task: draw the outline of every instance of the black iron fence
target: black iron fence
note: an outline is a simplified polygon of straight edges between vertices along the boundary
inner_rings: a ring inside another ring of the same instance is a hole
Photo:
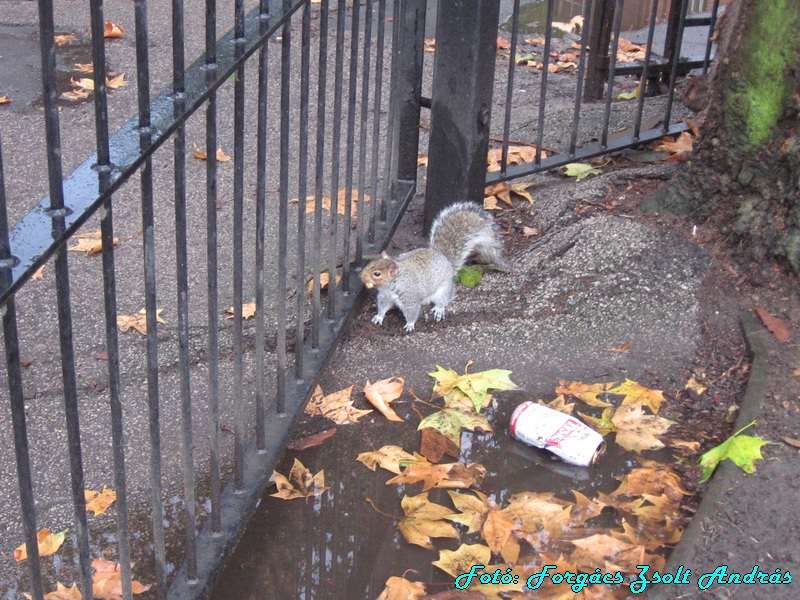
[[[720,0],[559,0],[488,2],[438,2],[432,98],[426,102],[432,108],[426,212],[427,224],[445,204],[467,197],[479,202],[483,197],[484,186],[549,170],[608,154],[689,129],[684,119],[689,114],[676,98],[679,80],[693,69],[706,73],[712,56],[712,33],[720,7]],[[528,146],[531,156],[524,160],[509,160],[509,146]],[[500,157],[487,174],[485,157],[490,146],[500,151]],[[499,59],[495,62],[485,60],[498,42]]]
[[[158,598],[200,598],[234,541],[247,514],[253,510],[287,432],[355,302],[356,267],[365,249],[383,246],[413,191],[416,177],[416,108],[404,100],[421,81],[423,3],[286,0],[252,3],[209,0],[202,7],[171,3],[171,27],[157,40],[149,36],[165,24],[149,21],[147,1],[135,1],[125,37],[134,48],[135,91],[112,90],[117,67],[106,55],[104,2],[93,0],[88,18],[92,64],[80,88],[65,93],[59,86],[57,63],[62,52],[52,0],[38,1],[46,170],[28,182],[33,190],[46,184],[49,195],[8,230],[7,210],[25,205],[25,139],[4,137],[0,173],[0,288],[7,369],[2,437],[16,452],[17,482],[3,475],[3,495],[22,511],[9,511],[4,538],[8,549],[24,541],[28,548],[27,573],[9,567],[2,580],[39,600],[59,582],[76,582],[84,599],[92,598],[93,559],[105,557],[118,564],[122,596],[130,599],[137,579],[153,585]],[[117,493],[110,517],[87,517],[84,490],[106,484]],[[94,116],[94,155],[60,134],[87,113]],[[36,538],[40,528],[70,529],[56,559],[38,557]],[[75,237],[98,226],[97,257],[70,252]],[[109,125],[127,106],[138,106],[137,115],[112,134]],[[187,66],[184,49],[204,40],[203,56]],[[151,82],[166,75],[172,85],[151,99]],[[39,118],[36,106],[20,107],[23,118]],[[79,28],[67,46],[81,43]],[[64,161],[76,166],[66,178]],[[152,57],[163,48],[172,56]]]
[[[421,106],[432,107],[427,205],[433,210],[448,200],[482,196],[484,186],[645,142],[687,128],[675,118],[674,91],[677,78],[690,67],[708,67],[710,41],[698,63],[681,57],[683,30],[700,18],[688,15],[688,0],[673,0],[662,54],[654,53],[660,4],[654,1],[644,33],[645,55],[637,64],[616,64],[624,0],[570,2],[585,24],[571,41],[576,60],[570,77],[549,73],[554,47],[555,0],[545,0],[537,69],[521,75],[520,49],[523,2],[404,1],[210,0],[197,7],[172,0],[168,23],[152,19],[159,6],[136,0],[130,10],[126,46],[104,41],[105,10],[117,10],[113,0],[92,0],[85,41],[93,63],[79,90],[65,91],[58,72],[62,53],[52,0],[38,0],[38,15],[43,93],[41,101],[14,114],[24,122],[44,123],[41,135],[14,135],[10,111],[0,115],[0,285],[6,370],[0,420],[0,441],[15,448],[16,479],[10,462],[0,464],[0,493],[4,495],[5,549],[27,542],[26,573],[9,565],[0,572],[4,593],[17,588],[39,600],[59,582],[76,582],[84,598],[92,598],[93,559],[104,557],[118,564],[123,598],[132,598],[135,578],[155,585],[150,594],[160,598],[200,598],[237,539],[240,528],[255,505],[291,425],[355,304],[361,259],[384,246],[415,190]],[[431,99],[423,98],[426,13],[437,7],[435,67]],[[117,492],[111,515],[87,516],[84,490],[107,484]],[[635,77],[667,92],[656,97],[644,93],[622,105],[613,90],[620,77]],[[40,528],[69,529],[58,559],[39,557],[35,538]],[[516,166],[507,159],[514,138],[536,147],[533,160]],[[509,10],[507,55],[495,52],[501,6]],[[498,170],[486,174],[486,152],[491,136],[503,151]],[[100,228],[86,254],[70,251],[75,238]],[[92,119],[92,157],[72,136],[85,130]],[[121,91],[117,72],[126,60],[136,85]],[[171,81],[165,90],[151,98],[151,85]],[[187,47],[203,54],[187,66]]]

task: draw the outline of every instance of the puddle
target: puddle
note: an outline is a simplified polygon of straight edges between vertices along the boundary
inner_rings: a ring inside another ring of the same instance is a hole
[[[409,451],[419,448],[418,433],[408,424],[376,421],[340,426],[335,435],[316,448],[300,451],[288,451],[276,469],[287,474],[296,457],[315,474],[323,468],[328,491],[313,499],[285,501],[268,496],[276,490],[270,485],[234,554],[218,580],[210,599],[268,600],[282,598],[312,599],[327,598],[375,598],[381,593],[388,578],[414,569],[413,579],[426,582],[430,594],[453,585],[453,578],[432,565],[439,553],[406,543],[399,533],[395,517],[402,517],[401,498],[422,493],[422,485],[385,485],[393,475],[379,468],[374,473],[355,460],[359,453],[374,450],[386,444],[399,445]],[[462,459],[483,464],[488,472],[479,489],[501,505],[505,505],[513,494],[524,492],[549,492],[564,500],[574,501],[573,489],[593,499],[599,492],[610,493],[620,485],[619,478],[636,466],[635,455],[612,443],[596,466],[586,468],[570,466],[553,458],[549,453],[523,445],[508,434],[510,416],[516,406],[530,398],[529,394],[503,392],[497,394],[499,408],[486,413],[495,431],[494,435],[462,434]],[[435,550],[455,550],[462,543],[484,543],[478,534],[466,534],[463,528],[461,540],[434,539]],[[611,527],[615,511],[606,509],[590,523],[592,527]],[[430,490],[429,500],[452,507],[446,490]],[[647,452],[646,457],[668,464],[671,460],[669,453]]]
[[[11,106],[17,109],[35,107],[43,105],[38,25],[0,25],[0,95],[8,95],[12,101]],[[73,106],[91,99],[91,95],[80,99],[71,99],[63,95],[74,90],[72,80],[92,76],[77,69],[77,64],[88,64],[92,62],[90,40],[81,33],[59,31],[56,35],[70,35],[74,38],[56,48],[56,82],[59,98],[58,103],[62,106]]]

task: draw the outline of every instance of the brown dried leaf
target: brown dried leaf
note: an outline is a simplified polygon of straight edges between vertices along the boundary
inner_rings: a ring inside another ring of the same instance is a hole
[[[287,444],[287,449],[295,451],[300,451],[321,445],[325,440],[333,436],[337,430],[336,428],[331,428],[312,435],[306,436],[299,440],[297,440]]]
[[[393,401],[399,397],[402,393],[404,385],[404,379],[400,377],[395,376],[372,383],[368,381],[364,388],[364,392],[367,399],[374,407],[390,421],[403,421],[389,405]]]
[[[440,550],[439,555],[439,560],[431,562],[433,565],[438,567],[453,577],[455,577],[462,573],[469,572],[472,565],[478,564],[487,565],[491,558],[491,551],[488,547],[481,544],[468,545],[462,543],[456,551],[444,550]]]
[[[104,38],[114,39],[115,38],[120,38],[125,35],[125,31],[123,27],[117,24],[110,22],[104,22]]]
[[[12,102],[11,98],[7,95],[4,95],[0,96],[0,105],[6,105],[11,103]]]
[[[59,46],[67,45],[73,42],[78,42],[78,38],[71,34],[61,34],[57,35],[54,35],[54,39],[55,43]]]
[[[246,320],[253,317],[256,313],[256,303],[243,303],[242,306],[242,320]],[[226,315],[226,319],[234,319],[234,307],[230,307],[223,310]]]
[[[44,595],[44,600],[82,600],[82,595],[76,584],[69,588],[56,581],[57,587],[56,591]],[[23,594],[28,600],[32,600],[32,595],[25,593]]]
[[[117,324],[121,332],[125,334],[131,327],[143,335],[147,335],[146,316],[146,308],[142,308],[139,312],[133,315],[118,315],[117,320]],[[163,309],[157,309],[156,314],[156,319],[157,323],[166,324],[166,322],[160,315]]]
[[[570,382],[561,380],[558,387],[554,391],[559,394],[571,395],[592,406],[601,407],[611,407],[610,403],[598,399],[598,395],[608,392],[609,388],[613,387],[616,383],[609,383],[587,384],[580,382]]]
[[[44,270],[46,265],[43,265],[32,274],[31,279],[34,280],[42,279]]]
[[[74,236],[77,240],[76,244],[68,248],[68,251],[84,252],[88,255],[99,253],[102,249],[102,239],[101,230],[97,230],[92,232],[80,234]],[[113,239],[113,245],[116,246],[119,242],[119,238],[115,237]]]
[[[621,406],[614,412],[611,421],[616,429],[616,442],[625,449],[637,452],[644,450],[656,450],[665,446],[656,436],[664,434],[675,422],[661,417],[644,413],[642,401]]]
[[[410,465],[399,475],[387,481],[386,484],[411,484],[423,481],[423,492],[433,487],[444,488],[468,488],[477,482],[482,481],[486,473],[485,467],[476,463],[464,463],[432,464],[419,462]]]
[[[779,342],[785,342],[789,340],[791,336],[791,331],[788,325],[783,320],[772,316],[768,311],[758,306],[755,311],[768,330],[772,333]]]
[[[445,436],[435,428],[426,427],[421,430],[420,447],[419,453],[432,463],[437,463],[446,455],[450,456],[455,459],[460,458],[460,447],[449,438]]]

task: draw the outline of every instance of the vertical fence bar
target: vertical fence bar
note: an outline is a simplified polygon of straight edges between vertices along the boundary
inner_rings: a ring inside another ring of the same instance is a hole
[[[719,0],[714,0],[709,27],[706,49],[704,57],[703,68],[702,70],[703,74],[707,74],[709,67],[710,59],[713,43],[713,36],[718,16]]]
[[[511,120],[511,107],[513,96],[514,77],[516,68],[516,50],[518,38],[520,0],[514,0],[512,12],[511,42],[506,91],[505,108],[502,147],[500,164],[501,172],[505,172],[507,167],[508,152]]]
[[[41,574],[41,563],[38,549],[36,517],[31,466],[27,430],[18,337],[15,298],[11,296],[0,311],[2,318],[9,394],[21,513],[25,542],[28,552],[27,566],[30,579],[31,593],[34,600],[43,600],[44,594]],[[3,162],[2,155],[2,142],[0,139],[0,284],[6,290],[11,284],[11,270],[16,261],[12,256],[10,250]],[[48,39],[52,43],[52,34]],[[88,599],[84,591],[83,598]]]
[[[245,429],[243,386],[243,319],[242,315],[243,293],[243,231],[244,209],[244,149],[245,71],[243,61],[237,69],[234,84],[234,168],[233,191],[233,342],[234,374],[234,473],[235,489],[240,490],[244,487],[244,471]],[[244,0],[234,0],[234,57],[237,61],[243,56],[245,40],[244,21]],[[217,151],[210,147],[208,152]]]
[[[380,222],[386,222],[388,204],[396,202],[395,193],[395,188],[397,176],[396,159],[399,140],[396,115],[399,103],[398,78],[400,26],[400,2],[393,3],[390,71],[391,75],[390,84],[389,112],[388,116],[386,149],[384,170],[385,174],[383,200],[380,212]]]
[[[184,499],[186,576],[188,581],[195,581],[197,577],[196,517],[194,478],[192,416],[189,363],[189,309],[187,232],[186,217],[186,184],[185,161],[186,151],[185,124],[181,122],[174,135],[174,183],[177,303],[178,317],[179,366],[182,430],[182,458]],[[172,0],[173,97],[173,117],[179,119],[186,110],[184,43],[184,0]],[[216,148],[207,150],[214,153]]]
[[[331,157],[331,198],[329,244],[329,278],[327,309],[327,316],[329,320],[334,319],[336,312],[336,304],[337,288],[335,283],[337,271],[338,205],[338,194],[340,171],[340,157],[342,94],[342,83],[344,64],[344,42],[346,7],[346,0],[338,0],[337,7],[337,18],[334,79],[334,100]]]
[[[576,79],[576,91],[569,147],[569,155],[574,157],[576,149],[580,111],[582,103],[583,88],[583,84],[586,66],[587,50],[587,45],[589,37],[589,30],[588,26],[591,20],[592,14],[592,5],[595,0],[585,0],[583,12],[585,25],[582,29],[581,42],[581,46],[578,69]]]
[[[657,16],[658,2],[653,2],[649,23],[648,33],[646,45],[645,57],[639,84],[639,96],[637,100],[637,109],[633,133],[634,139],[638,139],[640,134],[644,103],[644,99],[647,93],[649,69],[652,55],[652,48]]]
[[[596,3],[593,18],[584,23],[588,28],[588,42],[589,52],[587,62],[587,71],[584,89],[584,95],[587,100],[592,101],[601,99],[603,94],[604,80],[603,75],[608,67],[607,50],[609,46],[611,33],[615,0],[590,0]],[[610,59],[615,60],[616,56]]]
[[[113,225],[113,207],[110,195],[104,203],[101,219],[102,263],[104,290],[104,307],[109,380],[109,397],[112,431],[112,447],[116,493],[118,541],[122,595],[125,600],[132,598],[132,585],[126,475],[124,452],[124,432],[119,365]],[[104,34],[103,0],[90,0],[94,89],[94,97],[98,183],[98,194],[103,194],[110,184],[111,170],[108,129]],[[85,504],[83,514],[85,520]]]
[[[289,186],[289,139],[290,117],[290,80],[291,34],[290,20],[287,19],[282,28],[281,53],[281,92],[280,105],[281,109],[280,136],[280,171],[278,253],[278,268],[276,289],[277,343],[276,353],[277,365],[277,396],[276,407],[278,415],[285,413],[286,379],[287,355],[286,357],[287,282],[288,216]],[[283,0],[284,12],[289,9],[290,0]]]
[[[357,217],[358,232],[356,239],[355,261],[357,265],[362,261],[365,224],[368,212],[365,205],[365,191],[367,164],[367,139],[369,112],[369,84],[371,75],[370,58],[372,39],[373,0],[367,0],[364,21],[364,46],[363,55],[360,132],[359,144],[359,168],[357,206]],[[377,200],[373,198],[373,202]]]
[[[268,44],[264,43],[259,50],[258,78],[257,141],[256,167],[257,171],[256,196],[255,284],[256,321],[255,364],[256,389],[255,394],[256,422],[256,442],[258,450],[263,450],[266,446],[265,417],[266,413],[265,366],[265,288],[264,284],[265,258],[266,191],[267,135],[268,68],[269,63]],[[260,0],[259,22],[261,35],[265,34],[269,26],[269,0]]]
[[[141,199],[146,325],[148,406],[150,446],[151,499],[154,557],[155,586],[158,600],[166,599],[166,567],[162,488],[158,355],[157,328],[156,265],[153,196],[153,180],[152,159],[148,156],[141,171]],[[152,144],[152,134],[149,85],[150,81],[149,68],[146,0],[136,0],[134,6],[135,14],[137,75],[138,123],[140,151],[144,152]]]
[[[308,131],[309,109],[310,65],[310,2],[306,1],[303,7],[301,39],[301,74],[299,140],[298,203],[296,274],[296,318],[295,341],[295,378],[299,381],[303,379],[304,362],[305,312],[305,299],[306,295],[305,284],[306,208],[308,161]]]
[[[221,516],[220,497],[221,491],[219,421],[219,386],[218,279],[217,188],[218,167],[217,154],[217,94],[215,90],[210,95],[206,109],[206,224],[207,242],[206,246],[207,284],[207,315],[208,343],[207,353],[208,369],[208,391],[209,413],[208,417],[209,439],[209,487],[211,507],[210,516],[210,527],[212,532],[221,532]],[[217,78],[216,17],[216,0],[206,0],[205,9],[205,66],[206,84],[210,87]]]
[[[325,144],[327,61],[329,13],[329,0],[322,0],[320,6],[317,99],[317,103],[315,177],[314,243],[313,248],[313,283],[311,345],[313,350],[318,350],[320,342],[321,287],[322,253],[322,197],[324,189]],[[335,284],[335,271],[329,274],[329,295]]]
[[[663,123],[663,132],[668,130],[670,123],[675,88],[678,72],[678,67],[680,59],[684,27],[683,26],[687,12],[688,0],[676,0],[681,2],[674,50],[670,58],[671,64],[670,69],[669,88]]]
[[[376,50],[375,75],[375,91],[373,95],[373,119],[372,142],[370,192],[372,199],[368,230],[368,241],[372,244],[375,240],[375,229],[378,212],[377,206],[379,201],[378,182],[378,172],[380,140],[381,109],[383,86],[384,49],[385,41],[385,18],[386,11],[385,0],[379,0],[378,6]],[[383,205],[386,200],[384,196],[380,201]]]
[[[615,75],[617,50],[621,28],[622,13],[624,0],[616,0],[614,26],[614,31],[611,46],[608,68],[608,75],[606,87],[606,91],[605,108],[603,122],[603,127],[601,137],[601,146],[607,147],[609,129],[611,105],[613,100],[613,87]]]
[[[346,141],[344,212],[344,223],[342,229],[342,290],[343,294],[349,293],[350,285],[351,260],[350,253],[352,215],[352,194],[354,161],[355,121],[358,75],[359,31],[360,2],[353,2],[351,16],[352,24],[350,45],[351,49],[348,76],[349,87],[348,92],[348,111]]]
[[[537,140],[534,164],[538,167],[541,163],[542,149],[544,132],[545,110],[547,85],[549,70],[549,57],[552,38],[552,28],[554,9],[554,0],[548,0],[547,9],[545,41],[543,60],[542,79],[540,91]]]

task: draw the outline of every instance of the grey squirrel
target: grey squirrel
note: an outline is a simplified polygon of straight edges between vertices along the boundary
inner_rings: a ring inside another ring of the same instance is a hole
[[[444,317],[446,308],[454,294],[454,278],[457,269],[464,265],[471,256],[482,262],[505,268],[505,262],[501,255],[502,243],[489,214],[473,202],[458,202],[447,207],[438,214],[431,227],[429,247],[416,249],[393,258],[383,252],[382,257],[371,262],[361,271],[360,278],[369,290],[374,287],[378,289],[377,312],[371,322],[380,326],[387,311],[396,305],[404,315],[406,323],[403,329],[407,332],[412,332],[423,304],[433,303],[434,320],[439,321]]]

